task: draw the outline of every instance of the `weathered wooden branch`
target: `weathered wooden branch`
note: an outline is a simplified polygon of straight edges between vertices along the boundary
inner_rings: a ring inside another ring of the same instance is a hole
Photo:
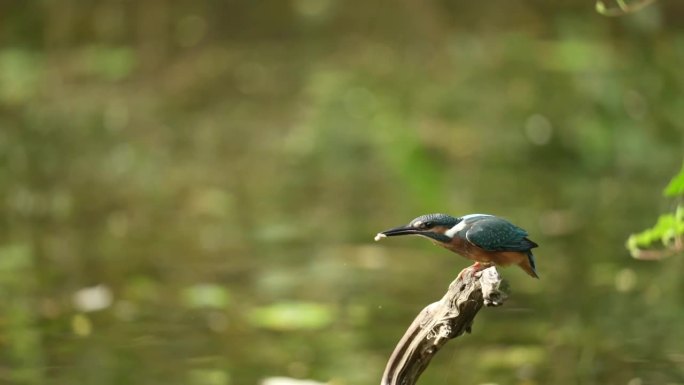
[[[463,270],[459,275],[450,285],[447,292],[441,300],[425,307],[414,320],[396,347],[387,364],[382,380],[380,385],[414,385],[423,371],[427,368],[432,358],[446,342],[461,335],[465,332],[470,333],[475,316],[483,306],[500,306],[505,299],[505,295],[499,290],[501,279],[495,267],[488,268],[478,273],[471,267]]]

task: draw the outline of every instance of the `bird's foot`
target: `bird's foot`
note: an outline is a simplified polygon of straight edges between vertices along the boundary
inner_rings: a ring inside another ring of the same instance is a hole
[[[457,279],[462,278],[463,278],[464,274],[467,273],[472,275],[478,279],[481,275],[483,270],[484,270],[492,266],[492,264],[490,263],[485,263],[475,262],[474,264],[464,269],[458,274]]]
[[[486,263],[476,262],[469,268],[473,270],[473,272],[474,276],[479,278],[484,270],[494,265],[491,263]]]
[[[476,274],[480,271],[479,264],[480,263],[475,263],[475,264],[465,268],[458,273],[457,279],[461,279],[465,277],[466,274],[471,275]]]

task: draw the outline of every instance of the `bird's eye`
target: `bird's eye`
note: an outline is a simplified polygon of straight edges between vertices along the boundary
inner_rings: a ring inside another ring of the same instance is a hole
[[[426,222],[420,221],[415,221],[412,225],[412,227],[417,228],[415,229],[425,230],[433,227],[433,223],[429,221],[424,221]]]

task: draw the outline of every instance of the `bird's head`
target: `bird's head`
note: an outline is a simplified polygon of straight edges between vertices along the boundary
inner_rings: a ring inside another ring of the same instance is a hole
[[[403,235],[418,235],[426,237],[438,242],[447,243],[451,241],[452,236],[446,235],[447,231],[459,223],[462,220],[445,214],[426,214],[412,220],[409,224],[384,231],[377,234],[374,240],[378,241],[383,238],[387,237]]]

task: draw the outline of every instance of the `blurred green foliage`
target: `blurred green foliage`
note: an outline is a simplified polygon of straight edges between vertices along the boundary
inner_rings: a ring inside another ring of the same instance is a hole
[[[290,377],[353,385],[378,382],[390,352],[418,310],[439,297],[467,261],[416,238],[373,244],[373,234],[427,212],[467,213],[486,212],[501,215],[526,228],[540,246],[537,256],[540,281],[512,269],[503,271],[513,291],[505,307],[480,312],[472,334],[459,339],[436,358],[420,381],[424,384],[673,384],[684,383],[684,286],[681,257],[650,264],[630,258],[623,245],[627,235],[651,225],[654,212],[665,211],[656,197],[683,156],[684,2],[660,1],[622,18],[602,18],[587,1],[457,2],[407,0],[398,2],[288,1],[72,1],[0,1],[0,384],[256,384],[268,377]],[[84,293],[107,295],[97,306],[81,304]]]
[[[684,197],[684,165],[681,171],[672,179],[664,191],[664,195],[667,197]]]
[[[684,235],[684,205],[682,205],[681,200],[684,196],[684,165],[681,171],[672,179],[663,192],[664,197],[677,198],[679,200],[673,212],[660,215],[657,222],[654,226],[639,233],[631,235],[628,239],[627,246],[633,257],[641,259],[659,259],[684,251],[684,247],[682,239]]]

